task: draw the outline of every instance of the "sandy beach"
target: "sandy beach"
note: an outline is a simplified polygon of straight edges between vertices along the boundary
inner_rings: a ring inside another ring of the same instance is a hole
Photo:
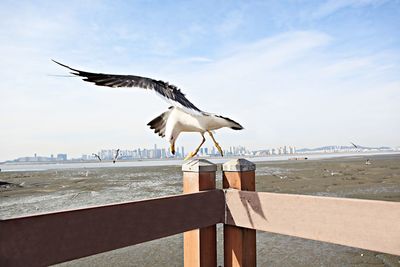
[[[0,172],[0,179],[3,183],[0,187],[0,215],[2,219],[40,213],[156,197],[182,193],[182,174],[179,166],[162,166],[158,167],[94,168],[25,172]],[[257,163],[256,180],[256,191],[273,192],[325,196],[400,201],[400,155],[385,155],[365,156],[357,156],[316,160],[289,160]],[[257,232],[257,266],[400,266],[400,257],[331,244],[263,232]],[[59,266],[183,266],[182,235],[173,236],[61,264]],[[218,252],[218,262],[222,265],[223,261],[221,246]],[[221,177],[220,172],[217,177],[217,185],[221,187]],[[222,227],[218,227],[219,240],[222,238]],[[365,164],[368,159],[370,164]]]

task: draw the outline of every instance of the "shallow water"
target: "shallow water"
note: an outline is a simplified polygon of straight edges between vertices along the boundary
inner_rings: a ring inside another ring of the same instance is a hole
[[[12,186],[0,187],[0,215],[2,219],[40,213],[79,208],[178,194],[182,192],[182,174],[179,166],[118,167],[112,166],[104,168],[53,169],[42,171],[16,172],[0,172],[0,181],[8,182]],[[373,164],[365,166],[366,156],[305,161],[280,161],[257,163],[256,180],[257,191],[319,195],[325,196],[348,197],[400,201],[400,155],[383,155],[379,156],[367,156]],[[400,266],[400,257],[320,242],[262,232],[257,232],[257,266]],[[165,238],[61,264],[59,266],[183,266],[182,234]],[[223,266],[222,247],[222,228],[219,224],[218,229],[219,246],[218,264]],[[221,188],[221,174],[217,174],[217,185]]]

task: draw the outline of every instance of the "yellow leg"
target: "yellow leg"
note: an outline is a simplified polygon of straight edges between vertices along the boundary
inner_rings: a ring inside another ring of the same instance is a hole
[[[222,149],[215,139],[211,131],[208,131],[209,134],[213,141],[215,146],[218,150],[222,157],[223,157],[223,153]]]
[[[196,151],[191,152],[186,156],[184,160],[187,160],[195,156],[198,152],[201,147],[204,143],[206,139],[205,138],[203,133],[201,133],[202,137],[203,138],[201,143],[200,144],[195,150]]]

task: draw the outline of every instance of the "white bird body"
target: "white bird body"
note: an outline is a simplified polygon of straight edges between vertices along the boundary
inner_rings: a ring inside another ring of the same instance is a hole
[[[169,113],[166,123],[165,130],[165,136],[169,141],[172,138],[176,139],[177,136],[182,132],[198,132],[202,133],[219,129],[223,127],[234,127],[238,125],[227,119],[217,115],[203,112],[204,113],[196,113],[186,112],[185,110],[178,107],[171,107]]]

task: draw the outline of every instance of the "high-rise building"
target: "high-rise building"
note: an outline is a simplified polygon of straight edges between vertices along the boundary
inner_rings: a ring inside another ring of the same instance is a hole
[[[288,154],[289,152],[286,145],[283,147],[283,154]]]
[[[63,161],[67,160],[67,154],[57,154],[57,160],[59,160]]]
[[[158,145],[154,144],[154,158],[161,158],[161,150],[156,148],[158,147],[156,146]]]

